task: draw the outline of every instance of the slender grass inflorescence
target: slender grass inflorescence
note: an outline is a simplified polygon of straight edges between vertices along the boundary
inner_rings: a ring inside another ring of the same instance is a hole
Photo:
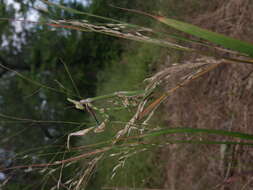
[[[67,101],[73,104],[75,108],[83,111],[87,111],[95,120],[95,124],[84,129],[70,133],[67,138],[67,151],[81,149],[83,152],[71,157],[44,164],[35,164],[27,166],[20,166],[9,168],[10,169],[33,168],[40,167],[44,168],[53,167],[49,170],[48,175],[64,168],[69,167],[73,164],[84,159],[88,159],[86,162],[86,168],[79,171],[73,178],[62,184],[73,189],[80,189],[86,186],[88,181],[99,163],[105,157],[118,157],[118,161],[112,170],[112,174],[111,178],[115,177],[118,169],[124,167],[125,162],[133,155],[149,150],[152,148],[175,143],[202,144],[224,144],[253,145],[253,136],[248,134],[220,130],[185,128],[178,128],[162,129],[158,126],[152,126],[149,121],[160,105],[173,93],[217,68],[222,64],[241,63],[246,63],[253,64],[249,57],[253,56],[253,45],[248,43],[219,34],[179,21],[149,14],[134,10],[122,9],[142,14],[144,14],[180,31],[190,34],[213,43],[215,48],[217,44],[223,47],[239,53],[241,57],[225,57],[211,53],[205,53],[196,49],[180,45],[180,44],[153,37],[155,31],[149,28],[133,25],[116,20],[82,12],[46,1],[42,0],[46,4],[57,7],[76,14],[81,14],[101,19],[110,23],[103,24],[91,23],[87,20],[54,20],[49,23],[38,23],[48,25],[54,27],[63,28],[87,32],[95,32],[126,39],[153,44],[174,49],[202,55],[203,57],[193,62],[189,62],[169,67],[163,71],[158,73],[152,77],[147,79],[148,83],[144,90],[132,91],[120,91],[105,95],[91,98],[82,99],[68,69],[66,68],[67,72],[78,95],[73,97],[81,99],[77,100],[68,97]],[[83,147],[70,147],[70,138],[74,136],[83,136],[89,133],[93,135],[104,132],[111,123],[116,123],[111,118],[111,111],[119,109],[130,110],[131,116],[127,122],[122,122],[121,127],[114,131],[114,136],[108,141]],[[227,141],[184,140],[170,140],[159,143],[153,143],[152,138],[170,134],[196,134],[194,133],[219,135],[244,140],[250,140],[250,142],[239,142],[235,140]],[[154,100],[152,99],[158,87],[163,83],[169,82],[170,77],[176,75],[180,76],[177,84]],[[113,99],[119,106],[112,105],[109,107],[100,107],[95,104],[99,101],[106,102]],[[0,115],[0,117],[27,122],[45,122],[18,118]],[[42,88],[46,88],[50,90],[55,90],[38,83],[32,82]],[[70,122],[64,122],[75,125],[80,123]],[[54,188],[59,188],[59,183]],[[193,42],[188,40],[189,43]],[[21,75],[26,80],[30,80],[25,78]]]

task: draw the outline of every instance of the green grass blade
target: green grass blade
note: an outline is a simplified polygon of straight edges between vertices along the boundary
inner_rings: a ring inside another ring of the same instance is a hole
[[[197,26],[180,21],[173,19],[163,17],[159,16],[157,16],[153,18],[155,18],[161,22],[180,31],[193,35],[193,36],[201,38],[213,43],[219,45],[223,46],[225,48],[240,52],[240,53],[244,53],[248,55],[253,57],[253,45],[249,43],[239,40],[230,37],[217,33],[201,28]]]
[[[203,144],[208,145],[220,145],[224,144],[229,145],[242,145],[253,146],[253,143],[242,142],[228,141],[214,141],[198,140],[168,140],[170,141],[166,141],[166,145],[167,143],[172,144],[195,144],[199,145]],[[163,145],[162,143],[161,145]]]
[[[253,57],[253,44],[239,40],[214,32],[201,28],[197,26],[180,21],[160,16],[153,15],[142,11],[137,10],[118,7],[114,6],[116,8],[132,12],[139,14],[145,15],[161,22],[175,29],[186,33],[194,36],[208,41],[221,46],[225,48],[233,50],[250,56]]]
[[[212,135],[216,135],[232,137],[237,138],[244,140],[253,140],[253,135],[244,133],[236,132],[232,132],[223,130],[209,129],[204,129],[186,128],[169,128],[171,129],[166,129],[158,131],[153,132],[143,136],[146,137],[152,137],[164,135],[169,134],[186,133],[203,133]]]

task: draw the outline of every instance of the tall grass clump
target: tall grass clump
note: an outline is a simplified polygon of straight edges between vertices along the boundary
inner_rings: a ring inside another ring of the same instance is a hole
[[[72,189],[81,189],[87,187],[89,180],[98,180],[102,183],[111,186],[115,185],[109,180],[115,179],[120,186],[131,185],[128,179],[134,172],[143,174],[137,181],[148,177],[150,167],[146,168],[146,161],[150,162],[150,150],[170,144],[208,144],[229,145],[233,144],[249,146],[253,145],[253,135],[244,133],[221,130],[175,126],[164,128],[156,123],[151,122],[155,116],[160,105],[173,93],[196,80],[203,80],[205,75],[224,64],[252,64],[253,48],[252,44],[229,37],[177,20],[149,14],[139,11],[120,8],[126,11],[144,15],[175,29],[179,31],[195,37],[190,39],[184,36],[165,34],[154,29],[122,22],[117,20],[81,12],[47,1],[42,2],[73,13],[101,19],[102,23],[94,23],[87,20],[53,20],[49,22],[41,23],[49,26],[87,32],[94,32],[144,43],[138,51],[132,50],[126,55],[119,65],[112,64],[106,68],[107,72],[99,76],[100,86],[97,91],[98,96],[83,99],[72,96],[67,97],[67,101],[74,105],[76,109],[90,113],[91,121],[84,129],[80,124],[80,129],[67,135],[67,145],[64,153],[65,157],[47,164],[37,164],[13,167],[8,169],[18,169],[30,167],[47,169],[47,175],[70,167],[78,162],[82,165],[73,177],[63,182],[64,185]],[[152,77],[146,78],[150,64],[158,58],[160,48],[169,48],[202,56],[196,62],[170,66]],[[169,90],[161,92],[160,86],[178,73],[184,75]],[[206,136],[211,136],[229,137],[220,141],[202,138]],[[72,139],[78,137],[83,137],[77,146],[73,146]],[[194,47],[195,43],[209,50],[206,51]],[[182,139],[174,138],[174,134],[182,134]],[[145,186],[146,181],[136,184]],[[215,53],[214,49],[218,49],[220,53]],[[96,185],[93,185],[92,188],[100,188]],[[115,73],[112,78],[109,73]],[[69,151],[74,153],[68,156]],[[55,189],[59,188],[56,184]],[[44,86],[36,83],[36,85]]]

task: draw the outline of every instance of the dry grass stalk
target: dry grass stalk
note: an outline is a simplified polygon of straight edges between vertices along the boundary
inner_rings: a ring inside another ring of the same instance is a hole
[[[72,29],[76,30],[85,31],[96,32],[118,37],[136,41],[160,45],[158,46],[171,47],[177,49],[188,51],[190,52],[194,50],[191,49],[186,47],[184,47],[175,43],[164,40],[161,40],[156,38],[152,38],[145,34],[143,33],[153,33],[152,29],[141,27],[129,28],[129,25],[123,24],[106,24],[102,25],[90,23],[86,20],[82,20],[78,21],[74,20],[54,20],[53,23],[55,24],[49,24],[47,25],[52,25],[56,27]]]
[[[213,58],[203,58],[199,59],[200,62],[189,62],[182,65],[170,67],[164,71],[161,72],[156,75],[150,79],[149,79],[152,83],[151,87],[152,86],[163,81],[168,82],[171,76],[175,77],[178,73],[180,75],[179,84],[174,87],[173,87],[166,92],[152,103],[139,114],[139,118],[137,119],[142,119],[154,111],[163,101],[167,99],[167,97],[179,89],[185,86],[191,82],[199,78],[208,73],[223,63],[228,63],[228,61],[212,59]]]

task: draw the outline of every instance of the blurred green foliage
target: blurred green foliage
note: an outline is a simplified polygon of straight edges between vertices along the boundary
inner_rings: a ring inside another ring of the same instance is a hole
[[[34,121],[71,121],[83,123],[90,121],[87,113],[75,111],[66,101],[67,97],[81,98],[94,96],[98,94],[115,90],[121,90],[129,88],[137,88],[136,84],[144,78],[148,70],[149,58],[142,58],[147,60],[140,60],[142,55],[137,59],[134,50],[130,51],[129,56],[134,55],[126,61],[132,63],[118,64],[122,57],[123,53],[137,45],[125,40],[100,34],[55,28],[44,25],[12,20],[11,22],[0,21],[0,41],[1,45],[0,52],[0,63],[12,70],[0,69],[0,105],[1,123],[1,138],[0,142],[1,148],[14,153],[16,158],[10,158],[12,162],[9,166],[39,163],[46,163],[50,161],[63,159],[63,154],[54,154],[65,150],[66,136],[71,132],[87,126],[69,125],[62,123],[42,123]],[[141,2],[136,0],[111,1],[93,0],[89,7],[84,7],[76,1],[60,1],[65,5],[80,10],[128,22],[146,25],[151,22],[142,16],[137,16],[112,7],[109,5],[131,8],[141,7],[147,11],[154,10],[156,3],[152,1]],[[51,179],[42,178],[43,174],[34,171],[26,173],[16,170],[9,173],[12,178],[5,187],[9,189],[48,189],[55,181]],[[14,5],[8,4],[6,0],[0,0],[0,18],[29,18],[30,11],[35,11],[36,1],[15,1],[21,9],[15,9]],[[95,23],[103,21],[74,14],[52,7],[48,7],[50,14],[39,12],[39,21],[46,22],[51,18],[58,19],[88,19]],[[108,82],[107,88],[103,81],[121,80],[123,86]],[[122,79],[123,71],[127,71],[126,78]],[[55,90],[46,89],[41,85],[45,85]],[[70,169],[64,176],[71,175]],[[28,179],[33,179],[31,184]],[[140,65],[135,61],[141,61]],[[56,179],[59,174],[55,173]],[[76,86],[72,83],[72,78]],[[28,158],[23,159],[24,155]]]

